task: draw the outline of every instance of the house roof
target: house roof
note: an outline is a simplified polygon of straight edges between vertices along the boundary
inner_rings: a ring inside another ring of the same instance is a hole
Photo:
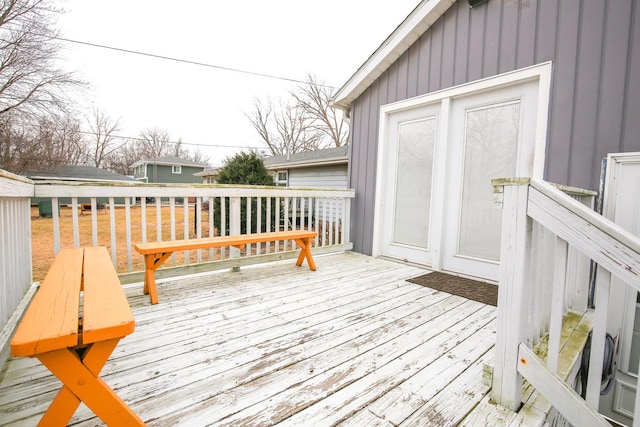
[[[295,168],[312,166],[348,163],[348,146],[343,146],[339,147],[335,147],[319,150],[301,152],[289,155],[283,155],[268,157],[264,159],[264,165],[269,170],[274,170],[280,168]]]
[[[217,176],[219,172],[219,168],[215,167],[207,167],[201,172],[197,172],[192,175],[202,177],[213,176]]]
[[[348,111],[352,103],[377,79],[423,34],[454,4],[457,0],[422,0],[420,3],[353,75],[336,93],[333,97],[333,105]]]
[[[133,178],[115,173],[102,169],[90,166],[67,165],[56,167],[35,173],[28,178],[35,180],[52,179],[70,181],[98,181],[102,182],[125,181],[136,182]]]
[[[202,167],[206,167],[207,165],[178,157],[176,156],[165,156],[161,157],[147,159],[142,159],[132,164],[131,167],[134,167],[147,164],[151,164],[171,166],[176,165],[185,166]]]

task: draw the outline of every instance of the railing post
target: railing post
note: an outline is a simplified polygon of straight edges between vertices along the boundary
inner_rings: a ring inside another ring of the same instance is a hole
[[[530,221],[527,214],[529,179],[513,179],[511,180],[493,180],[494,192],[502,196],[502,232],[498,298],[497,331],[495,351],[495,364],[493,372],[492,397],[493,401],[512,410],[518,410],[521,405],[522,379],[517,370],[518,364],[518,348],[521,342],[526,341],[526,322],[528,310],[528,289],[525,278],[525,272],[527,248],[530,243]]]
[[[241,198],[236,196],[230,197],[230,210],[229,219],[230,223],[229,225],[230,235],[236,235],[241,234]],[[230,258],[236,258],[240,256],[240,251],[238,248],[232,247],[230,249]]]

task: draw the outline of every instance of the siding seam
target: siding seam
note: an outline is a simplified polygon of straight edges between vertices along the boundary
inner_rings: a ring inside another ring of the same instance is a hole
[[[637,2],[633,1],[631,4],[631,12],[629,18],[629,26],[630,30],[628,34],[627,49],[627,59],[624,88],[625,98],[622,108],[623,108],[621,120],[622,131],[620,140],[618,143],[618,151],[620,152],[624,151],[627,132],[628,106],[628,90],[630,82],[633,52],[633,42],[636,29],[633,24],[636,17],[637,9]]]
[[[596,92],[596,120],[594,132],[595,137],[593,142],[592,163],[592,170],[600,164],[602,159],[597,159],[598,151],[598,142],[597,138],[601,124],[602,108],[601,100],[604,81],[603,77],[604,75],[604,51],[606,47],[606,37],[608,24],[609,6],[609,0],[604,1],[604,12],[601,38],[602,42],[600,52],[600,62],[598,74],[598,88]],[[591,182],[592,188],[598,188],[598,182]],[[592,180],[596,179],[594,176]]]

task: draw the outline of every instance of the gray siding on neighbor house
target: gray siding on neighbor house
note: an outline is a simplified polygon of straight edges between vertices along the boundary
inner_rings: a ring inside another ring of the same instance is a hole
[[[370,255],[372,246],[377,141],[378,135],[379,107],[389,103],[551,60],[553,68],[546,157],[545,179],[558,183],[596,190],[599,182],[601,160],[610,152],[640,151],[640,0],[491,0],[486,4],[470,9],[467,0],[461,0],[455,4],[396,61],[352,105],[350,169],[349,187],[356,189],[352,221],[354,249]]]
[[[347,165],[342,165],[321,166],[313,167],[289,169],[288,185],[292,187],[306,187],[329,188],[348,188]]]
[[[194,173],[203,171],[205,167],[193,167],[181,165],[181,174],[174,174],[172,171],[172,166],[166,165],[146,164],[148,183],[202,183],[202,178],[193,175]]]

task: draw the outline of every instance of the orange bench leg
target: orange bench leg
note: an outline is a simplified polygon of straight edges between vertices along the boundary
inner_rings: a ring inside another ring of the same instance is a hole
[[[149,294],[150,298],[151,304],[158,304],[158,299],[155,278],[155,272],[172,253],[171,251],[166,253],[156,254],[150,254],[144,255],[145,270],[144,283],[144,294]]]
[[[74,350],[70,348],[58,350],[40,354],[38,358],[64,385],[41,420],[39,425],[66,425],[82,400],[90,409],[108,425],[121,425],[144,426],[144,423],[126,404],[98,375],[104,365],[120,339],[113,339],[92,344],[88,349],[82,360],[78,356]]]
[[[314,271],[316,270],[316,266],[314,261],[310,250],[312,239],[310,238],[308,239],[296,239],[296,242],[301,249],[297,259],[296,265],[301,266],[304,259],[306,258],[309,266],[310,270]]]

